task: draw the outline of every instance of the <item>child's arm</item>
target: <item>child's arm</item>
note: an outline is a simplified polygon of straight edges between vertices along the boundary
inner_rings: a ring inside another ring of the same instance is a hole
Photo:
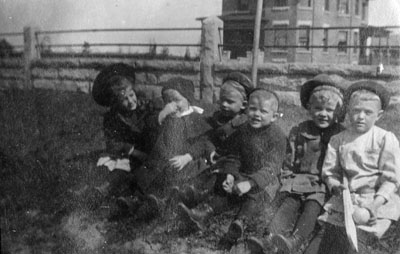
[[[128,129],[120,124],[109,112],[108,114],[104,116],[103,125],[104,134],[106,145],[107,152],[112,154],[118,157],[122,156],[123,157],[128,157],[130,151],[134,149],[134,144],[133,144],[135,140],[140,140],[141,134],[139,128],[135,131]]]
[[[395,193],[398,189],[400,184],[400,146],[398,141],[396,137],[393,133],[389,132],[384,137],[382,150],[380,154],[379,163],[379,169],[381,173],[379,180],[380,186],[375,196],[373,203],[369,204],[366,208],[370,211],[371,217],[370,223],[374,223],[376,216],[378,208],[384,204],[389,199],[391,194]]]
[[[327,148],[325,157],[322,169],[322,178],[325,182],[327,184],[328,188],[333,195],[339,195],[345,187],[341,184],[342,175],[341,168],[339,162],[339,145],[340,141],[338,136],[333,136],[330,141]]]

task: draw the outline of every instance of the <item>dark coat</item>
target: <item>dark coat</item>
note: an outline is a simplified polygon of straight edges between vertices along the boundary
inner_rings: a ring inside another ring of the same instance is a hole
[[[137,112],[135,111],[128,115],[123,115],[111,109],[111,110],[105,113],[103,120],[103,127],[106,144],[106,153],[117,158],[128,157],[128,153],[132,146],[141,151],[146,153],[150,151],[155,141],[157,130],[156,118],[153,117],[153,113],[147,112]]]
[[[158,138],[152,151],[145,165],[134,172],[138,184],[144,192],[152,192],[152,189],[163,189],[167,188],[173,184],[179,184],[197,175],[201,169],[199,165],[204,165],[204,160],[207,151],[215,149],[204,134],[212,128],[206,122],[202,115],[195,113],[180,118],[168,117],[163,121]],[[189,163],[186,167],[179,172],[171,167],[169,160],[175,156],[187,154],[188,153],[193,157],[193,161]]]
[[[285,135],[281,129],[275,124],[256,129],[247,124],[240,127],[235,143],[232,147],[231,154],[227,158],[223,167],[223,172],[227,174],[232,174],[235,178],[235,182],[250,180],[253,185],[248,195],[256,194],[262,191],[266,191],[272,201],[275,196],[276,192],[279,188],[279,175],[285,155],[285,151],[287,144],[287,140]]]
[[[285,192],[301,194],[303,193],[308,194],[308,199],[312,199],[317,201],[322,205],[325,199],[326,187],[321,178],[322,167],[327,147],[331,137],[344,129],[340,124],[334,124],[328,128],[322,129],[317,127],[312,120],[308,120],[292,128],[289,135],[289,144],[287,150],[287,160],[285,161],[282,179],[282,186],[281,191]]]
[[[231,147],[237,137],[237,131],[239,127],[246,123],[247,119],[247,114],[241,113],[233,117],[226,117],[222,115],[220,111],[216,111],[211,117],[207,118],[207,121],[212,128],[207,134],[209,139],[214,145],[216,149],[217,154],[221,156],[228,154]]]

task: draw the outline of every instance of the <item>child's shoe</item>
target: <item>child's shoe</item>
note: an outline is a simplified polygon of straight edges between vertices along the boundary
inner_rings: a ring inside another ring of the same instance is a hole
[[[259,254],[272,253],[276,253],[277,251],[275,247],[276,246],[273,246],[271,239],[271,235],[267,234],[264,238],[260,239],[256,237],[253,236],[248,238],[246,241],[247,247],[250,252],[250,254]]]
[[[142,204],[143,203],[138,197],[130,196],[128,197],[121,197],[117,198],[116,202],[119,207],[123,210],[131,214],[135,214],[136,212]]]
[[[206,224],[208,220],[213,213],[213,208],[206,204],[204,206],[197,208],[190,209],[184,204],[179,202],[178,207],[178,213],[185,221],[189,223],[193,226],[198,230],[205,230],[206,228]]]
[[[143,204],[137,211],[136,215],[136,219],[148,221],[153,219],[159,216],[163,211],[166,205],[164,200],[159,198],[152,194],[146,196]]]
[[[177,186],[172,187],[171,197],[177,201],[182,203],[189,208],[193,208],[194,207],[200,203],[205,200],[209,193],[209,191],[207,190],[198,190],[192,185],[187,185],[182,189]]]
[[[102,184],[98,186],[97,186],[93,188],[101,194],[101,195],[105,197],[109,195],[110,189],[110,183],[106,181]]]
[[[280,234],[278,234],[272,236],[272,241],[280,253],[284,254],[288,254],[296,252],[301,245],[303,241],[302,237],[296,234],[292,234],[291,236],[287,237],[284,236]]]
[[[246,240],[247,247],[250,253],[251,254],[266,254],[265,249],[263,241],[259,239],[256,237],[253,236]]]
[[[230,226],[227,233],[222,237],[218,244],[218,249],[222,250],[229,251],[237,241],[237,240],[243,236],[243,230],[244,232],[243,223],[239,220],[235,220]]]

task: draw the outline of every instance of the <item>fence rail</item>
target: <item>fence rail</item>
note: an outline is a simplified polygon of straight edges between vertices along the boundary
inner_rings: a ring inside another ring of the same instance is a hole
[[[39,36],[47,35],[62,34],[85,33],[100,33],[107,32],[105,33],[116,32],[150,32],[148,31],[157,32],[171,32],[194,31],[201,31],[201,28],[195,27],[190,27],[184,28],[176,27],[174,28],[121,28],[99,29],[81,29],[59,30],[51,30],[39,31],[35,32],[36,42],[36,46],[40,51],[43,47],[39,41]],[[197,43],[158,43],[154,42],[148,43],[112,43],[92,42],[86,44],[86,46],[95,47],[150,47],[154,46],[159,47],[200,47],[201,45]],[[86,43],[70,43],[66,44],[64,43],[62,44],[48,44],[44,45],[49,48],[77,47],[84,47]]]

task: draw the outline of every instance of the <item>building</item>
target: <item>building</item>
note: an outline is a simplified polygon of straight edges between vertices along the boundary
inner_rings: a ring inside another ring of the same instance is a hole
[[[223,33],[224,43],[224,50],[230,51],[231,55],[231,58],[246,57],[246,52],[252,50],[253,44],[254,28],[257,0],[222,0],[222,14],[220,18],[224,21],[224,29]],[[260,45],[264,45],[264,31],[261,29],[260,40]],[[265,26],[267,21],[265,18],[265,13],[263,12],[261,23],[261,27]]]
[[[352,29],[348,27],[357,27],[368,26],[368,0],[264,0],[263,9],[263,18],[260,44],[265,56],[264,61],[281,63],[292,62],[323,63],[358,63],[361,55],[366,54],[357,47],[366,42],[366,38],[360,38],[360,29]],[[231,51],[231,57],[246,55],[246,51],[251,50],[251,46],[246,48],[234,47],[230,44],[249,41],[250,32],[244,35],[240,30],[234,31],[225,29],[233,27],[246,26],[253,30],[256,4],[256,0],[223,0],[222,14],[221,19],[224,21],[224,43],[231,46],[223,49]]]

